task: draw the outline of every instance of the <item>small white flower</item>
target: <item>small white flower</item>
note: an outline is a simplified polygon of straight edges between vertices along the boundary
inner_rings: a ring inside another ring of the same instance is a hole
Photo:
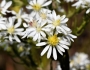
[[[51,13],[51,11],[47,9],[42,9],[41,11],[40,9],[39,15],[36,17],[38,18],[43,21],[44,21],[48,22],[49,20],[49,16]]]
[[[55,35],[52,35],[48,37],[47,40],[43,42],[37,43],[36,46],[47,46],[44,48],[43,51],[41,52],[41,56],[43,56],[47,52],[47,58],[50,58],[52,52],[53,53],[53,57],[54,59],[57,60],[57,51],[58,51],[60,54],[63,55],[63,52],[65,52],[65,50],[64,49],[69,49],[69,47],[67,45],[70,45],[68,42],[59,37],[57,37],[56,33]],[[58,50],[56,51],[56,49]],[[48,52],[47,51],[48,51]]]
[[[26,18],[28,15],[24,12],[22,8],[21,8],[18,13],[14,11],[11,11],[12,14],[16,16],[13,17],[18,20],[18,23],[21,23],[22,21],[22,19]]]
[[[75,54],[71,60],[70,64],[71,70],[74,66],[76,69],[80,69],[80,67],[86,67],[89,63],[90,65],[90,61],[88,55],[84,53],[75,53]]]
[[[18,23],[14,24],[15,19],[12,17],[10,17],[8,21],[6,23],[6,33],[10,35],[5,37],[8,38],[9,38],[9,39],[12,43],[13,39],[17,41],[18,42],[20,42],[20,40],[17,35],[20,35],[24,29],[22,28],[18,28],[20,25],[20,23]]]
[[[56,29],[56,33],[62,33],[66,35],[68,30],[69,32],[70,30],[67,26],[66,22],[68,21],[68,18],[64,18],[67,16],[64,15],[60,17],[60,15],[56,15],[56,13],[53,9],[52,15],[51,13],[50,19],[51,21],[47,23],[50,23],[46,26],[53,29]]]
[[[76,6],[76,9],[84,6],[83,4],[85,3],[83,1],[85,0],[78,0],[77,2],[72,5],[72,6]]]
[[[44,7],[50,5],[52,1],[50,0],[51,1],[43,0],[32,0],[34,1],[29,1],[29,5],[25,8],[30,9],[32,9],[35,14],[36,14]]]
[[[49,29],[47,29],[43,26],[45,26],[46,22],[43,22],[39,20],[38,21],[34,21],[28,24],[31,24],[29,26],[24,33],[24,37],[23,38],[27,36],[28,37],[33,37],[33,41],[37,41],[40,42],[42,40],[40,39],[46,38],[46,33],[44,33],[51,30]],[[24,25],[25,27],[25,24]]]
[[[90,0],[78,0],[77,2],[72,5],[73,6],[77,7],[76,8],[76,9],[81,7],[82,9],[86,8],[87,9],[86,13],[87,15],[90,11]]]
[[[6,0],[2,0],[2,1],[0,5],[0,13],[5,14],[7,13],[5,12],[9,11],[7,9],[11,6],[12,2],[13,1],[6,2]]]

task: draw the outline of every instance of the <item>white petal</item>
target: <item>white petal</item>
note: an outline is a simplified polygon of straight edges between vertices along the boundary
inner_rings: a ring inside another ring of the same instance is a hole
[[[10,12],[14,15],[18,14],[14,11],[12,11]]]
[[[89,8],[86,12],[87,15],[90,11],[90,10]]]
[[[66,49],[69,49],[69,47],[65,45],[61,44],[60,43],[61,47],[62,47]]]
[[[36,4],[36,0],[33,0],[33,4]]]
[[[43,23],[41,23],[41,27],[43,27],[46,23],[46,21],[43,21]]]
[[[60,30],[66,35],[67,35],[67,32],[61,27],[59,27]]]
[[[2,14],[6,15],[6,10],[3,9],[1,12]]]
[[[47,58],[50,58],[52,51],[52,47],[51,45],[47,53]]]
[[[65,15],[63,15],[62,17],[61,15],[61,20],[65,20],[63,19],[67,16]]]
[[[52,13],[54,19],[53,22],[56,18],[56,13],[54,9]]]
[[[21,15],[23,11],[23,8],[20,9],[18,14]]]
[[[44,4],[41,6],[46,6],[50,5],[52,1],[49,1]]]
[[[33,37],[33,41],[36,41],[38,38],[38,34],[37,34]]]
[[[11,6],[12,2],[13,1],[9,1],[9,3],[8,1],[4,7],[4,9],[7,9]]]
[[[33,9],[33,7],[31,6],[26,6],[27,9]]]
[[[0,29],[7,29],[5,25],[4,24],[0,24]]]
[[[28,17],[28,14],[24,13],[24,14],[20,16],[24,19]]]
[[[59,48],[57,47],[56,47],[58,51],[62,56],[63,54]]]
[[[20,26],[21,24],[21,18],[20,20],[19,18],[18,23],[17,23],[13,26],[16,28]]]
[[[25,33],[20,34],[24,36],[21,38],[24,38],[29,34]]]
[[[9,35],[9,39],[12,43],[12,35]]]
[[[29,3],[32,7],[33,3],[34,5],[33,1],[29,1]]]
[[[65,52],[65,51],[60,45],[56,46],[59,47],[57,48],[63,52]]]
[[[14,31],[21,32],[25,29],[21,28],[17,28],[18,29],[14,29],[16,30]]]
[[[44,0],[40,1],[42,0],[37,0],[37,3],[41,5],[46,1]]]
[[[69,45],[71,44],[65,41],[61,40],[60,43],[62,44]]]
[[[62,23],[66,23],[68,20],[68,18],[65,18],[65,19],[60,22]]]
[[[29,26],[25,23],[23,23],[24,28],[25,27],[27,27]]]
[[[21,42],[19,38],[15,35],[14,38],[17,42]]]
[[[46,32],[50,32],[51,29],[49,28],[42,28],[42,30]]]
[[[37,43],[36,46],[43,46],[47,44],[46,42],[39,42],[41,43]]]
[[[29,36],[32,37],[36,34],[36,31],[34,31],[30,33]]]
[[[56,61],[57,59],[57,53],[55,47],[53,49],[53,57]]]
[[[36,32],[35,29],[36,28],[27,28],[26,31],[29,32],[33,32],[31,31]]]
[[[41,53],[41,56],[43,56],[48,50],[50,46],[51,45],[47,45],[43,50]]]
[[[77,36],[70,34],[68,35],[73,38],[77,38]]]
[[[71,32],[70,28],[66,27],[68,26],[62,25],[61,27],[65,30]]]
[[[45,39],[46,35],[43,31],[40,31],[40,33]]]
[[[9,18],[9,22],[8,26],[13,26],[14,24],[15,19],[11,17]]]
[[[69,39],[73,42],[75,41],[71,38]]]
[[[1,4],[1,8],[2,6],[3,8],[6,3],[6,0],[2,0]]]

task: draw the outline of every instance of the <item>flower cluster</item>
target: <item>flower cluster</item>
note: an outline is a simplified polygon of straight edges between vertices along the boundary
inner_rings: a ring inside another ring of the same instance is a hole
[[[25,7],[27,8],[26,9],[31,13],[27,14],[24,10],[25,9],[20,9],[19,12],[15,12],[14,10],[9,10],[7,9],[11,6],[12,2],[11,1],[7,2],[4,0],[2,0],[1,5],[0,3],[1,7],[0,10],[1,14],[0,19],[0,31],[1,29],[0,33],[1,33],[3,38],[9,40],[11,42],[15,41],[19,43],[22,42],[22,39],[26,39],[30,38],[33,42],[36,42],[36,46],[43,46],[44,48],[42,52],[41,51],[41,56],[43,56],[47,51],[47,58],[50,58],[51,54],[53,54],[53,57],[56,61],[57,57],[57,50],[62,56],[64,51],[65,53],[65,49],[69,49],[68,45],[69,47],[71,43],[71,41],[75,41],[72,39],[77,37],[71,34],[72,30],[68,27],[66,23],[68,20],[68,18],[66,18],[66,15],[62,15],[62,16],[56,14],[55,10],[52,10],[54,11],[48,9],[47,6],[49,6],[52,2],[51,0],[47,1],[48,0],[31,0],[29,1],[29,5]],[[10,13],[14,15],[13,16],[7,17],[3,16],[6,15],[8,14],[6,13]],[[22,50],[23,47],[18,47]],[[4,6],[5,8],[2,7]]]
[[[90,61],[88,55],[84,53],[75,53],[75,56],[74,54],[73,58],[70,59],[71,63],[70,61],[70,66],[71,70],[88,70],[89,64],[90,66]]]
[[[76,52],[73,56],[73,57],[70,58],[70,70],[89,70],[90,65],[90,61],[88,55],[84,53],[81,52],[81,53]],[[62,70],[61,67],[60,63],[57,63],[57,65],[56,70]]]
[[[80,8],[81,7],[83,9],[87,9],[86,13],[87,15],[90,11],[90,0],[76,0],[78,1],[71,6],[75,6],[76,8]]]

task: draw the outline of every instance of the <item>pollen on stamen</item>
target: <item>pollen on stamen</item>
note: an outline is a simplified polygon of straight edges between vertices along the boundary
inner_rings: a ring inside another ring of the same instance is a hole
[[[58,44],[59,40],[57,36],[58,35],[54,35],[49,37],[48,38],[48,43],[53,46],[56,46]]]
[[[60,19],[53,21],[53,25],[55,26],[59,26],[60,24]]]
[[[46,17],[47,17],[45,13],[41,13],[40,15],[42,19],[46,19]]]
[[[7,31],[9,34],[13,34],[15,30],[13,26],[11,28],[10,26],[7,30]]]
[[[37,32],[40,32],[41,31],[41,27],[37,27]]]
[[[34,10],[39,11],[41,9],[41,5],[39,4],[35,4],[32,6]]]

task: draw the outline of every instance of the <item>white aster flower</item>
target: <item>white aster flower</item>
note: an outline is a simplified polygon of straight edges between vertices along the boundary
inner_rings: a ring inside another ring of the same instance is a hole
[[[63,38],[57,37],[56,33],[55,35],[50,35],[47,39],[46,41],[42,42],[36,44],[36,46],[47,46],[43,49],[43,51],[41,52],[41,56],[43,56],[47,52],[47,58],[50,58],[51,54],[53,53],[53,57],[55,60],[57,60],[57,51],[59,52],[62,56],[64,51],[65,52],[65,49],[69,49],[69,47],[67,45],[71,45],[66,41]],[[56,51],[56,50],[58,50]],[[48,52],[47,51],[48,51]]]
[[[25,27],[29,27],[30,26],[30,22],[38,21],[36,20],[40,18],[36,18],[38,17],[36,16],[32,13],[29,14],[26,14],[25,18],[24,16],[24,20],[27,21],[25,22],[29,24],[23,26]]]
[[[12,2],[13,1],[6,2],[6,0],[2,0],[2,1],[0,5],[0,13],[5,14],[7,13],[5,12],[9,11],[7,9],[11,6]]]
[[[32,0],[34,1],[29,1],[29,5],[25,8],[30,9],[32,9],[35,14],[36,14],[44,7],[50,5],[52,1],[50,0],[51,1],[43,0]]]
[[[49,20],[49,16],[51,13],[51,11],[47,9],[42,9],[41,11],[40,9],[39,15],[36,17],[38,18],[43,21],[44,21],[48,22]]]
[[[90,65],[90,61],[88,55],[84,53],[75,53],[75,54],[71,60],[70,64],[71,70],[74,66],[74,68],[78,69],[86,67],[89,63]],[[86,69],[85,68],[85,70],[86,70]]]
[[[60,15],[56,15],[56,13],[57,12],[53,11],[50,17],[50,21],[51,20],[47,26],[48,27],[54,29],[56,29],[56,33],[62,33],[66,35],[68,30],[69,32],[70,30],[67,26],[66,22],[68,21],[68,18],[64,18],[67,17],[65,15],[61,16]]]
[[[26,18],[28,15],[24,12],[22,8],[18,11],[18,13],[14,11],[11,11],[12,14],[16,16],[13,17],[18,20],[18,23],[21,23],[22,21],[22,19]]]
[[[17,41],[18,42],[20,42],[20,40],[17,35],[20,35],[24,29],[22,28],[17,28],[19,27],[21,23],[18,23],[14,24],[15,19],[12,17],[10,17],[8,21],[6,23],[6,33],[10,35],[5,37],[8,38],[9,38],[9,39],[12,43],[13,39]]]
[[[76,8],[76,9],[84,6],[83,4],[85,3],[83,1],[85,0],[78,0],[77,2],[72,5],[73,6],[77,7]]]
[[[88,14],[90,11],[90,0],[78,0],[77,2],[72,5],[73,6],[77,7],[76,8],[76,9],[81,7],[82,8],[87,8],[86,14]]]
[[[25,29],[27,30],[24,32],[24,37],[23,38],[27,36],[28,37],[33,37],[33,41],[37,41],[40,42],[42,40],[40,39],[46,38],[46,32],[49,31],[50,31],[50,29],[46,29],[44,26],[46,25],[46,22],[42,22],[41,20],[37,20],[37,21],[34,20],[33,22],[29,22],[29,27]],[[26,24],[23,25],[26,26]]]
[[[78,1],[71,6],[76,6],[76,8],[81,8],[79,7],[84,8],[90,7],[90,0],[76,0]]]

